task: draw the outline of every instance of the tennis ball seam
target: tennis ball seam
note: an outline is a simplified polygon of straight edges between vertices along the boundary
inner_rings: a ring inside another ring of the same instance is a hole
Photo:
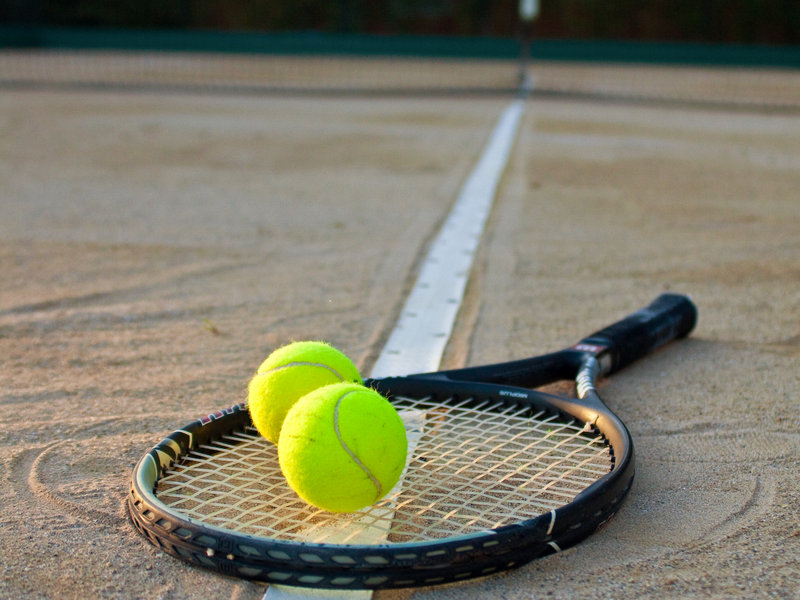
[[[353,390],[345,393],[337,399],[334,409],[334,429],[336,437],[344,451],[348,454],[351,459],[369,478],[375,487],[376,491],[375,500],[382,497],[382,484],[370,470],[349,447],[344,440],[341,433],[339,425],[339,410],[342,403],[345,398],[357,390]]]
[[[335,369],[328,365],[323,363],[305,362],[296,361],[294,362],[284,364],[259,373],[261,375],[269,374],[278,371],[294,367],[317,367],[325,369],[329,371],[341,381],[346,381],[345,377]]]

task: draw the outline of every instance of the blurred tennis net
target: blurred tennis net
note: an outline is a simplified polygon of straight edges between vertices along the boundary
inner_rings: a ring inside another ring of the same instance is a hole
[[[48,86],[156,88],[164,90],[215,91],[243,93],[278,92],[371,93],[433,93],[437,92],[510,93],[517,88],[515,61],[443,58],[301,56],[139,51],[48,50],[5,51],[0,54],[0,76],[4,83]]]
[[[0,87],[19,87],[140,90],[238,93],[373,94],[515,94],[529,84],[535,97],[547,98],[648,103],[779,112],[800,112],[800,69],[732,59],[730,65],[718,57],[714,66],[688,56],[677,65],[668,60],[674,46],[651,47],[583,45],[581,54],[567,48],[573,60],[562,60],[544,43],[532,51],[518,39],[455,39],[422,37],[316,36],[306,34],[258,35],[136,33],[79,31],[50,32],[41,43],[0,43]],[[641,47],[650,53],[636,60]]]
[[[150,32],[44,29],[22,38],[23,42],[15,46],[0,43],[0,81],[6,85],[146,88],[196,91],[249,92],[402,93],[466,92],[485,93],[511,93],[519,88],[519,42],[512,39],[486,39],[316,34],[312,33],[244,34],[216,32]]]

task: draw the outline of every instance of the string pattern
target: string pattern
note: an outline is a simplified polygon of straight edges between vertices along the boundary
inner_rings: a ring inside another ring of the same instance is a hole
[[[160,501],[188,517],[241,534],[277,539],[344,544],[374,543],[375,538],[390,544],[421,542],[486,531],[539,516],[570,502],[580,492],[612,469],[614,459],[606,440],[588,424],[556,414],[533,411],[527,406],[495,400],[468,399],[446,404],[426,399],[394,398],[394,403],[406,422],[410,448],[408,464],[399,484],[380,502],[354,514],[333,514],[305,504],[287,485],[278,466],[277,448],[249,427],[191,451],[160,479],[155,493]]]

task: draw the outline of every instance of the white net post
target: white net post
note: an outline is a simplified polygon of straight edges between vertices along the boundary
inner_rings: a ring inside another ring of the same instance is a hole
[[[529,72],[530,53],[531,49],[532,25],[534,21],[538,18],[540,7],[539,0],[520,0],[519,7],[520,29],[520,48],[519,71],[519,82],[521,90],[526,92],[531,90],[533,86],[533,82]]]

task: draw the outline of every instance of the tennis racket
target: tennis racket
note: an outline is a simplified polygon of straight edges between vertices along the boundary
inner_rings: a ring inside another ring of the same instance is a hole
[[[634,454],[631,436],[622,421],[603,404],[594,386],[597,378],[611,374],[674,339],[688,335],[696,323],[697,309],[686,296],[665,293],[641,310],[561,351],[513,362],[400,377],[369,380],[365,383],[388,397],[405,420],[409,438],[409,460],[400,484],[378,503],[354,514],[331,514],[306,505],[288,487],[281,474],[275,446],[260,437],[251,424],[245,403],[189,423],[151,449],[134,469],[127,507],[134,525],[151,543],[182,560],[237,577],[292,586],[349,589],[368,589],[421,586],[466,580],[521,566],[531,560],[570,547],[593,532],[616,512],[633,481]],[[530,389],[560,380],[575,380],[577,393],[574,399]]]

